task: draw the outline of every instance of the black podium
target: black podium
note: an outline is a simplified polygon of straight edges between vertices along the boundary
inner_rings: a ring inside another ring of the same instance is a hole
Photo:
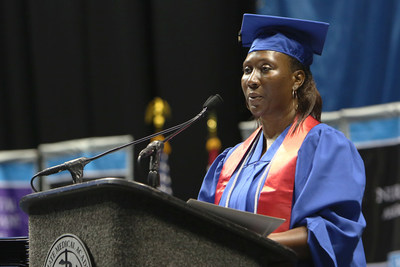
[[[84,243],[91,258],[92,266],[239,266],[293,266],[296,259],[295,253],[291,250],[229,221],[190,206],[185,202],[143,184],[115,178],[105,178],[31,194],[24,197],[20,203],[21,208],[29,215],[29,256],[30,266],[43,266],[52,244],[62,235],[71,234],[77,237]]]

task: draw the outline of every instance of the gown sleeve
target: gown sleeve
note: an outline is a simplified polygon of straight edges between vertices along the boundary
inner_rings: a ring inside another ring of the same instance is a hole
[[[216,158],[210,167],[204,179],[198,195],[198,200],[206,202],[213,203],[215,202],[215,196],[216,188],[222,168],[226,158],[227,158],[228,153],[231,152],[231,148],[227,148]]]
[[[341,133],[330,127],[318,125],[308,134],[299,151],[297,163],[291,223],[291,228],[305,225],[308,229],[308,242],[315,266],[365,266],[365,257],[362,245],[361,236],[366,224],[361,211],[361,206],[365,185],[365,174],[363,161],[353,144]]]

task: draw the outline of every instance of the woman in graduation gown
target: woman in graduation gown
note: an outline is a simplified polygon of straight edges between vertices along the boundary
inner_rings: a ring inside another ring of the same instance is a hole
[[[366,266],[361,236],[366,224],[361,211],[361,206],[365,185],[365,175],[363,162],[355,147],[342,133],[327,125],[320,122],[322,101],[313,79],[310,69],[314,54],[321,54],[328,28],[328,23],[262,15],[244,14],[241,31],[241,42],[244,47],[250,47],[248,54],[243,63],[243,73],[241,84],[247,106],[258,122],[260,126],[248,139],[232,148],[227,149],[219,155],[210,168],[204,180],[198,196],[199,200],[237,209],[286,219],[286,221],[268,237],[295,250],[299,259],[298,266]]]

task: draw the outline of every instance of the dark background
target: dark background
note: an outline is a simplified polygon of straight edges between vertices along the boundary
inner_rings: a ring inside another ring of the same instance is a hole
[[[208,96],[218,93],[224,98],[224,105],[217,111],[218,121],[218,134],[224,148],[234,145],[241,140],[237,123],[250,117],[245,107],[240,87],[241,65],[246,53],[237,42],[243,12],[255,12],[255,1],[231,0],[182,0],[160,1],[120,0],[116,1],[100,0],[76,0],[68,1],[38,0],[32,1],[0,0],[0,150],[35,148],[40,144],[81,138],[132,134],[136,140],[154,132],[153,126],[145,124],[144,119],[146,106],[156,95],[164,99],[171,105],[172,116],[164,128],[184,122],[197,114]],[[190,197],[196,197],[206,170],[208,155],[205,146],[208,134],[204,118],[171,141],[172,153],[169,159],[174,195],[184,200]],[[141,173],[135,161],[135,178],[139,181],[146,181],[148,165],[143,166]],[[146,146],[146,142],[135,147],[135,155]]]

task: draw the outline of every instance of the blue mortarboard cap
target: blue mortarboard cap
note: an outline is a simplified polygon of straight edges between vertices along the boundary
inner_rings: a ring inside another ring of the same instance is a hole
[[[313,54],[321,55],[329,25],[328,23],[315,21],[297,19],[273,16],[252,14],[244,14],[240,36],[243,47],[250,47],[249,52],[264,50],[270,50],[284,53],[297,59],[304,65],[310,66],[313,61]]]

